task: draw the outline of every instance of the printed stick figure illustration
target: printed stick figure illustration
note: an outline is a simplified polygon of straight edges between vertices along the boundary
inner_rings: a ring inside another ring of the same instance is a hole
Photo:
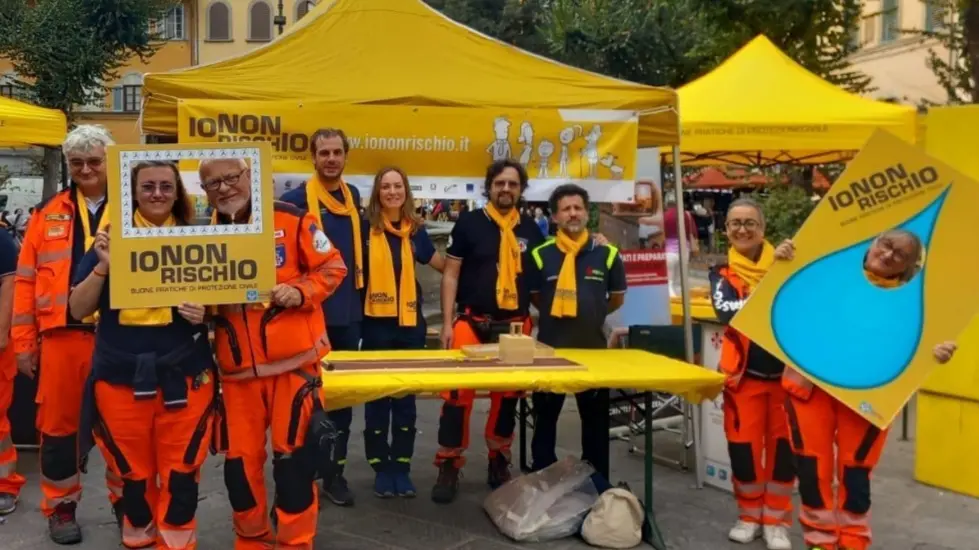
[[[613,179],[617,180],[622,179],[624,171],[623,167],[614,162],[618,158],[609,152],[600,159],[599,163],[609,169],[610,172]]]
[[[555,148],[554,143],[546,139],[544,139],[539,142],[537,153],[538,153],[538,163],[539,165],[538,178],[545,179],[549,178],[548,169],[550,159],[554,152]]]
[[[594,125],[591,130],[584,138],[586,144],[582,151],[584,157],[588,164],[588,178],[597,178],[599,158],[598,143],[602,133],[599,125]]]
[[[488,147],[486,151],[490,154],[494,162],[510,158],[511,154],[511,149],[509,141],[509,130],[511,123],[505,116],[501,116],[494,119],[494,124],[493,124],[495,139]]]
[[[524,166],[525,169],[529,167],[532,155],[534,131],[530,121],[524,121],[520,127],[520,134],[518,138],[518,142],[523,144],[523,148],[519,159],[519,163]]]
[[[578,125],[563,128],[559,134],[559,140],[562,145],[559,160],[559,177],[568,177],[569,147],[574,140],[582,134],[582,127]]]

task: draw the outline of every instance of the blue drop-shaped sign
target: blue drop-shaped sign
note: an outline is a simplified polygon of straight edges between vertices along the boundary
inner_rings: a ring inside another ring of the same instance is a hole
[[[901,375],[910,363],[920,343],[924,319],[924,282],[928,263],[909,281],[896,288],[882,289],[867,280],[863,267],[864,259],[874,239],[868,239],[814,261],[797,272],[782,285],[773,300],[771,316],[772,329],[776,342],[792,363],[820,381],[843,389],[866,390],[886,385]],[[899,227],[917,235],[925,248],[929,249],[935,226],[948,192],[948,188],[926,208]]]

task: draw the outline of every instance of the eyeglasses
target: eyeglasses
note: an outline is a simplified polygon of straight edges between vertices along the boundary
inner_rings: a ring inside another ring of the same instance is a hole
[[[145,182],[139,185],[139,190],[141,194],[148,195],[152,195],[158,192],[162,195],[167,196],[174,194],[176,190],[176,186],[174,183],[166,182],[157,183],[149,182]]]
[[[95,170],[99,168],[103,165],[105,160],[104,157],[91,157],[86,159],[78,158],[71,158],[67,161],[71,169],[79,170],[84,169],[86,165],[91,169]]]
[[[204,182],[201,185],[204,191],[209,192],[218,190],[222,184],[232,187],[236,186],[240,182],[241,178],[248,169],[244,169],[236,174],[231,174]]]
[[[760,228],[761,226],[760,222],[752,219],[743,220],[737,219],[730,219],[725,222],[727,229],[734,231],[742,228],[748,231],[754,231]]]

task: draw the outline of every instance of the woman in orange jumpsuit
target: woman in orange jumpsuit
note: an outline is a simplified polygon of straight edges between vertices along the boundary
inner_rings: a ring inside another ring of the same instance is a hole
[[[70,313],[80,319],[99,311],[96,343],[83,412],[83,424],[90,425],[103,437],[110,456],[123,478],[121,537],[126,548],[196,549],[196,515],[200,469],[207,455],[215,393],[213,365],[204,318],[204,306],[184,303],[177,307],[117,310],[109,307],[109,234],[100,230],[91,249],[76,268],[75,283],[69,298]],[[190,225],[194,212],[174,162],[150,161],[137,164],[132,171],[133,229]],[[85,437],[92,431],[79,430]]]
[[[870,547],[871,474],[879,459],[887,437],[887,429],[881,430],[794,371],[790,367],[783,378],[783,385],[789,396],[786,407],[792,445],[796,458],[801,502],[800,521],[807,547],[813,550],[864,550]],[[871,245],[864,261],[864,273],[873,284],[885,288],[895,288],[916,276],[923,251],[920,240],[912,233],[902,230],[891,230],[879,236]],[[944,342],[934,346],[933,355],[938,363],[948,362],[956,350],[955,342]],[[795,256],[792,241],[787,241],[778,247],[784,252],[779,258],[790,259]],[[838,482],[838,488],[834,496],[834,482]]]
[[[731,541],[747,544],[762,536],[770,550],[789,550],[791,546],[787,530],[790,525],[795,474],[784,411],[785,394],[780,382],[786,365],[731,327],[725,326],[719,370],[726,375],[723,406],[725,432],[728,443],[735,497],[739,508],[739,519],[729,533]],[[726,234],[730,244],[727,263],[713,268],[709,274],[714,311],[719,321],[727,325],[763,277],[777,256],[782,253],[765,240],[765,220],[761,207],[751,199],[739,199],[732,203],[727,213]]]

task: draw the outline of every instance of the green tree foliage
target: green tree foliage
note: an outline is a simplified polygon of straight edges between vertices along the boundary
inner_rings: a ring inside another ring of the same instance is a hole
[[[802,187],[794,185],[774,184],[768,187],[767,194],[761,203],[766,219],[766,238],[775,245],[785,239],[793,237],[814,209],[816,204]]]
[[[161,43],[150,29],[150,22],[175,5],[178,0],[3,0],[0,9],[0,55],[10,61],[21,80],[18,84],[32,101],[42,106],[63,110],[71,121],[77,106],[102,98],[106,92],[104,83],[118,78],[117,70],[133,57],[145,60],[155,52]]]
[[[910,29],[903,32],[921,36],[923,40],[933,40],[940,48],[930,48],[927,61],[928,65],[947,94],[948,102],[956,104],[969,103],[979,103],[979,29],[979,0],[921,0],[925,5],[926,13],[931,22],[923,29]]]

